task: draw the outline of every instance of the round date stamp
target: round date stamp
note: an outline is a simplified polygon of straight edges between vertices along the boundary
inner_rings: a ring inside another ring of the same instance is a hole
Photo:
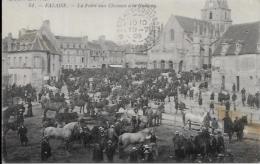
[[[123,15],[118,18],[117,25],[117,30],[118,38],[121,44],[125,44],[130,45],[141,47],[148,49],[153,47],[157,43],[159,39],[160,29],[160,24],[157,17],[156,16],[156,12],[155,7],[145,6],[143,6],[139,5],[139,6],[128,8]]]

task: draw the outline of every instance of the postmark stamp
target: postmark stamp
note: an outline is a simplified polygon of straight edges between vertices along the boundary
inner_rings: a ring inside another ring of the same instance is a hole
[[[156,6],[142,5],[136,5],[138,6],[133,6],[127,9],[123,15],[118,18],[117,25],[118,38],[121,44],[125,44],[132,45],[140,47],[143,47],[143,49],[148,49],[153,47],[157,43],[159,39],[160,29],[160,24],[156,15]]]

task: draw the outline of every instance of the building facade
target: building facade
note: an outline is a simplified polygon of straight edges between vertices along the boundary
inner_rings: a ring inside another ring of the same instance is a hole
[[[38,90],[41,88],[45,81],[49,79],[57,81],[59,77],[60,73],[61,53],[59,49],[56,44],[55,38],[50,29],[50,24],[48,20],[45,20],[39,30],[31,30],[21,29],[19,32],[19,37],[16,39],[12,38],[11,34],[3,40],[7,40],[7,48],[5,52],[7,54],[8,72],[10,78],[9,80],[10,84],[22,85],[31,84]]]
[[[110,40],[106,40],[106,37],[103,35],[101,35],[98,40],[94,41],[92,41],[96,44],[100,45],[101,48],[103,53],[102,55],[105,59],[105,62],[103,62],[103,67],[111,67],[115,66],[124,67],[125,63],[125,52],[122,46],[117,45],[117,44]]]
[[[149,52],[149,61],[148,68],[153,69],[174,69],[177,71],[188,71],[198,69],[206,68],[211,66],[211,61],[212,53],[214,50],[216,42],[231,24],[231,12],[227,4],[226,0],[207,0],[204,7],[201,11],[202,19],[200,20],[181,16],[171,15],[169,19],[163,29],[161,35],[159,42]]]
[[[57,40],[58,45],[62,52],[62,57],[61,67],[64,69],[77,69],[86,68],[87,66],[87,57],[90,52],[89,53],[90,50],[88,46],[88,38],[87,36],[81,37],[73,37],[59,36],[55,36],[55,37]]]
[[[236,90],[239,91],[244,87],[248,92],[253,93],[260,90],[260,22],[253,22],[255,23],[250,23],[235,25],[231,26],[226,32],[217,44],[216,49],[213,55],[212,66],[212,84],[214,88],[219,89],[231,90],[234,83],[236,86]]]

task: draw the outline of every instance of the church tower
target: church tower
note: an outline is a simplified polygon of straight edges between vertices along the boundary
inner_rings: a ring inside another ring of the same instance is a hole
[[[229,27],[232,23],[231,16],[231,11],[228,6],[227,0],[206,0],[205,6],[204,7],[201,11],[201,16],[203,21],[204,20],[210,22],[215,26],[215,31],[221,36]]]

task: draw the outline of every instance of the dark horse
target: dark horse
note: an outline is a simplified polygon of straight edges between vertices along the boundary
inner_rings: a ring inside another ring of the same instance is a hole
[[[238,120],[234,125],[234,129],[233,127],[234,132],[238,133],[237,134],[237,136],[238,140],[242,140],[243,138],[243,134],[244,126],[248,124],[247,117],[248,116],[243,116],[239,119]]]
[[[5,110],[4,110],[2,114],[3,114],[3,131],[3,154],[5,159],[7,157],[6,142],[6,135],[9,130],[13,130],[14,131],[18,130],[19,125],[24,121],[20,119],[18,119],[18,115],[21,108],[22,109],[22,113],[24,113],[25,109],[23,105],[22,104],[18,104],[9,107]],[[9,120],[11,116],[13,116],[15,117],[15,121],[11,122],[9,122]]]

